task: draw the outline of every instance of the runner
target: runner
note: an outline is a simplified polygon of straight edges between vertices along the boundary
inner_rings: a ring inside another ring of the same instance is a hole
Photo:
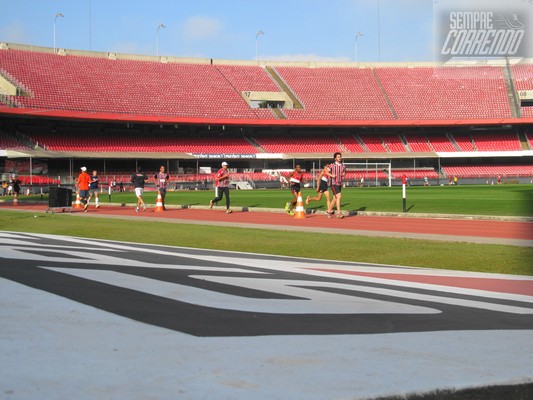
[[[89,189],[89,185],[91,181],[91,178],[87,172],[87,168],[84,166],[80,168],[81,172],[77,180],[77,190],[79,191],[79,195],[81,200],[81,202],[84,206],[84,212],[87,212],[88,206]]]
[[[12,179],[10,183],[12,187],[13,197],[14,195],[14,200],[18,200],[19,194],[20,196],[20,191],[22,184],[21,180],[18,178],[17,178],[16,174],[12,174]]]
[[[337,212],[337,218],[345,218],[341,211],[341,200],[342,196],[341,192],[343,179],[346,173],[346,169],[342,162],[342,155],[339,151],[334,154],[334,163],[330,164],[329,167],[331,171],[330,184],[331,189],[334,195],[334,197],[329,204],[328,207],[327,213],[329,217],[333,214],[333,207],[336,206]]]
[[[293,195],[293,199],[291,202],[287,202],[285,208],[286,212],[290,215],[294,215],[293,209],[294,209],[297,203],[298,196],[301,190],[301,184],[303,181],[303,172],[301,171],[301,167],[298,163],[295,167],[294,171],[291,172],[289,176],[290,188]]]
[[[131,176],[131,181],[134,185],[135,193],[137,197],[137,201],[136,212],[139,212],[141,206],[143,207],[143,211],[146,211],[146,206],[143,200],[142,196],[144,192],[144,185],[147,180],[147,176],[142,173],[142,168],[139,166],[136,173]]]
[[[89,197],[87,201],[87,205],[89,205],[91,199],[94,195],[95,201],[95,208],[99,208],[99,178],[96,170],[93,170],[92,173],[90,180],[89,189]]]
[[[229,183],[230,182],[229,178],[228,163],[223,161],[222,166],[217,173],[214,180],[217,192],[217,196],[209,202],[211,210],[214,204],[214,203],[220,201],[225,194],[226,200],[226,213],[232,213],[232,210],[230,208]]]
[[[320,173],[317,178],[317,187],[316,192],[319,194],[315,197],[307,196],[306,201],[306,206],[312,201],[320,201],[324,193],[326,200],[326,210],[328,209],[330,201],[331,201],[329,192],[328,187],[328,181],[331,176],[329,166],[325,165],[323,169]]]
[[[168,182],[170,178],[168,173],[165,172],[165,168],[164,166],[160,166],[160,170],[156,175],[155,173],[154,177],[158,191],[161,196],[163,210],[166,210],[165,203],[165,198],[167,190],[166,188]]]

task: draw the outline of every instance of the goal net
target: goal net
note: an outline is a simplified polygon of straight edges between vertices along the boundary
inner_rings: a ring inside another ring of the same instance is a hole
[[[387,186],[391,187],[392,176],[391,169],[391,163],[344,163],[346,170],[346,182],[354,182],[354,186],[366,186],[371,185],[380,186],[382,182],[387,184]]]

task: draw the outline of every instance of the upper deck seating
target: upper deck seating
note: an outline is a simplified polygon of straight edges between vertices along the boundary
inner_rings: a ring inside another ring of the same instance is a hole
[[[164,63],[135,60],[111,59],[81,56],[60,56],[49,53],[13,50],[2,50],[0,54],[0,66],[22,83],[31,91],[31,97],[17,96],[17,100],[25,107],[35,108],[140,115],[227,118],[275,118],[271,113],[258,115],[242,98],[234,78],[242,70],[244,76],[255,74],[257,79],[246,79],[241,83],[245,90],[256,90],[271,89],[277,87],[265,83],[269,78],[261,67],[234,66],[227,69],[206,64]]]
[[[511,114],[504,76],[502,68],[496,67],[379,67],[374,69],[397,114],[399,119],[460,119],[506,117],[511,118]]]
[[[518,64],[511,67],[511,68],[515,90],[519,91],[522,90],[533,90],[533,64]],[[533,117],[533,107],[522,107],[521,110],[521,115],[524,117]]]
[[[343,120],[356,119],[393,119],[393,115],[374,77],[371,69],[332,67],[314,68],[277,66],[275,70],[302,103],[304,110],[283,110],[289,119],[316,119],[320,120],[339,119]]]

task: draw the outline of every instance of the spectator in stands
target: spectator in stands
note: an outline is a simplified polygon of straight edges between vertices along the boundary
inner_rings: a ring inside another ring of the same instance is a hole
[[[166,210],[165,203],[165,198],[167,190],[167,182],[168,184],[170,178],[168,173],[165,172],[165,168],[164,166],[160,166],[160,170],[156,175],[155,173],[154,177],[158,191],[161,196],[162,204],[163,209]]]
[[[6,180],[2,181],[2,195],[5,196],[7,195],[7,189],[8,185],[6,181],[4,181]]]
[[[498,175],[497,178],[497,183],[499,186],[502,182],[501,181],[501,175]]]
[[[89,187],[91,178],[87,172],[87,169],[84,165],[81,169],[81,172],[76,182],[77,189],[79,192],[81,202],[84,206],[84,212],[86,212],[88,207]]]
[[[220,201],[225,194],[226,200],[226,213],[232,213],[232,210],[230,208],[229,183],[229,175],[228,166],[229,166],[227,162],[223,162],[221,167],[215,176],[214,181],[216,189],[216,197],[210,201],[210,208],[212,209],[214,203]]]
[[[453,179],[454,185],[458,185],[458,180],[457,176],[454,176]]]
[[[139,165],[136,173],[131,176],[131,181],[134,185],[135,193],[137,197],[137,201],[136,212],[139,212],[141,206],[143,207],[143,211],[146,211],[146,206],[144,202],[142,197],[144,192],[144,187],[145,183],[148,179],[146,175],[142,173],[142,169]]]
[[[422,178],[424,179],[424,186],[430,186],[429,182],[427,177]]]
[[[328,186],[328,181],[331,176],[329,166],[325,165],[323,169],[320,173],[317,178],[317,188],[316,190],[318,194],[316,197],[307,196],[306,200],[306,204],[309,204],[310,201],[320,201],[322,197],[322,194],[324,194],[326,199],[326,209],[327,211],[330,201],[331,201]]]
[[[124,192],[124,186],[122,181],[120,182],[119,183],[119,192]]]
[[[327,213],[329,218],[333,213],[333,207],[336,206],[337,212],[337,218],[345,218],[341,211],[341,200],[342,196],[341,191],[343,178],[345,177],[346,173],[346,167],[342,163],[342,155],[339,151],[334,154],[334,163],[329,165],[331,175],[330,182],[330,186],[333,193],[334,197],[330,203],[329,202]]]
[[[299,164],[295,166],[295,168],[289,175],[290,188],[292,195],[293,193],[293,198],[291,202],[287,202],[285,207],[285,211],[290,215],[294,215],[293,209],[296,207],[298,197],[301,191],[301,185],[303,182],[303,172],[301,171],[301,167]]]
[[[87,202],[87,206],[88,206],[92,197],[94,196],[95,200],[95,208],[99,208],[99,178],[96,170],[93,170],[92,173],[90,182],[89,187],[89,196]]]

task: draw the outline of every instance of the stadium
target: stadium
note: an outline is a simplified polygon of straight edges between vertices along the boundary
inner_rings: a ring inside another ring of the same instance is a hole
[[[446,64],[415,62],[387,63],[280,62],[151,56],[42,47],[4,42],[0,44],[0,173],[4,182],[16,174],[25,186],[21,202],[0,201],[0,319],[10,322],[0,329],[0,353],[8,366],[0,378],[0,391],[8,398],[153,398],[310,399],[343,398],[382,400],[416,399],[529,398],[533,387],[530,342],[533,325],[532,232],[533,134],[533,61]],[[317,174],[340,151],[347,167],[346,186],[370,186],[342,191],[348,218],[329,218],[308,206],[300,220],[280,211],[287,196],[287,174],[301,164],[312,195]],[[123,182],[127,193],[115,193],[102,207],[49,213],[44,194],[51,187],[73,188],[81,166],[99,173],[102,191]],[[138,167],[151,176],[163,165],[171,176],[169,209],[161,210],[154,190],[145,194],[150,212],[135,212],[130,177]],[[233,214],[209,208],[215,174],[223,161],[229,162],[233,188],[248,189],[232,196]],[[400,212],[400,187],[408,179],[413,210]]]
[[[126,181],[139,164],[149,173],[164,165],[178,188],[191,188],[201,183],[210,184],[221,160],[231,161],[234,183],[248,187],[279,187],[282,174],[300,163],[310,181],[335,152],[341,151],[346,162],[358,164],[349,169],[346,183],[355,185],[362,177],[368,185],[387,185],[390,171],[391,184],[399,184],[403,175],[414,185],[422,184],[424,177],[434,184],[445,184],[455,176],[463,183],[493,183],[500,177],[504,182],[531,183],[533,176],[533,109],[527,107],[531,102],[528,97],[533,89],[533,63],[529,61],[514,65],[505,62],[494,65],[437,65],[433,63],[343,63],[240,61],[144,56],[47,48],[2,42],[0,46],[0,169],[4,181],[14,172],[35,192],[39,187],[52,183],[71,184],[82,164],[98,170],[103,182]],[[391,164],[390,170],[376,163]]]

